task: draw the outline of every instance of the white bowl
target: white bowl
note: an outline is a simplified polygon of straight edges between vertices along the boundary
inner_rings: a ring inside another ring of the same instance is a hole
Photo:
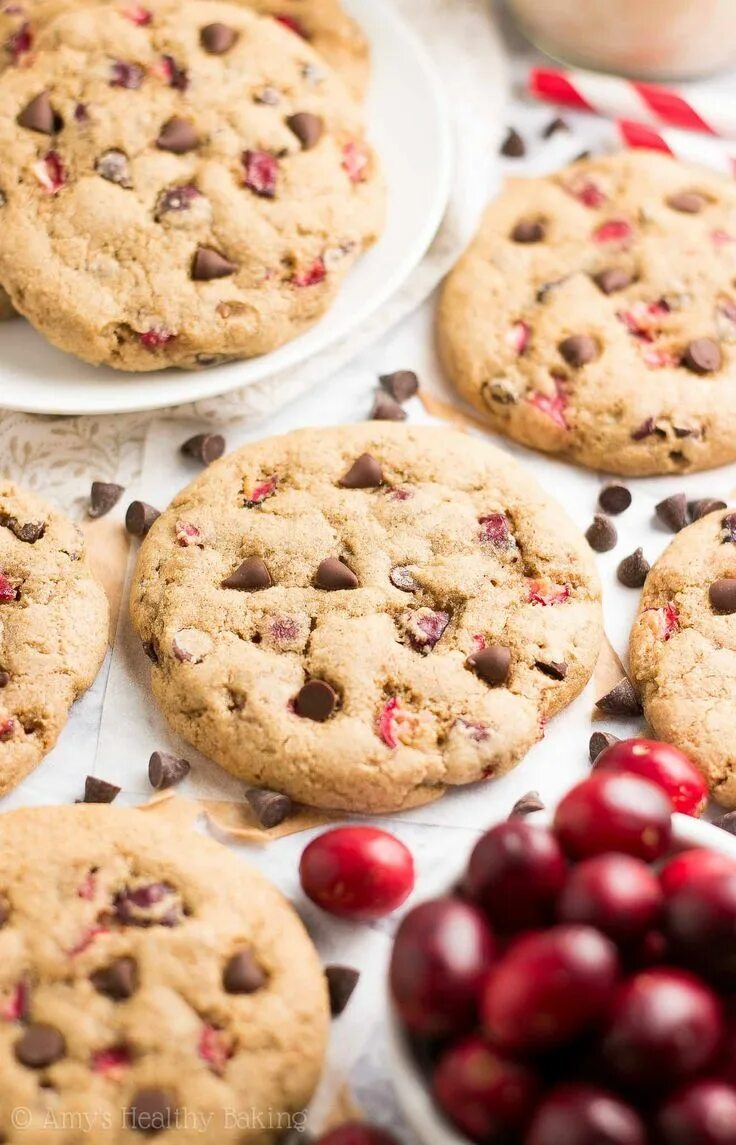
[[[424,1145],[468,1145],[468,1140],[453,1128],[443,1117],[436,1106],[422,1074],[409,1051],[405,1035],[389,997],[388,1006],[388,1035],[389,1071],[400,1106],[407,1120]],[[676,813],[673,817],[673,847],[675,851],[698,847],[710,849],[730,856],[736,860],[736,837],[704,821]],[[455,866],[450,877],[445,876],[427,897],[431,898],[447,894],[456,884],[465,868],[469,856],[465,855]],[[552,819],[545,811],[528,818],[540,824],[548,824]]]

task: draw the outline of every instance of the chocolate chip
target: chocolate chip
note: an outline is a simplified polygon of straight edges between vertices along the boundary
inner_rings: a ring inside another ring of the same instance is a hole
[[[718,511],[726,508],[726,503],[722,501],[708,498],[691,501],[688,504],[688,511],[689,517],[692,522],[698,520],[712,512]]]
[[[501,146],[500,153],[506,157],[517,158],[523,157],[526,153],[526,147],[523,139],[519,133],[513,128],[509,128],[505,139]]]
[[[51,106],[50,97],[48,91],[43,91],[31,100],[20,113],[17,118],[18,125],[27,129],[41,134],[52,135],[59,131],[63,125],[61,117],[56,114]]]
[[[701,376],[719,370],[722,364],[722,355],[718,343],[708,338],[700,338],[689,343],[682,358],[682,365],[692,372]]]
[[[596,514],[585,535],[590,546],[595,552],[602,553],[610,551],[616,546],[618,539],[617,531],[613,523],[605,516]]]
[[[311,680],[301,688],[294,701],[295,711],[300,717],[309,719],[316,722],[325,722],[334,712],[337,701],[337,695],[333,688],[326,682],[321,680]]]
[[[109,965],[93,972],[90,976],[90,982],[98,993],[115,1001],[121,1001],[130,998],[136,991],[138,987],[138,968],[135,959],[127,956],[119,957]]]
[[[544,129],[542,133],[542,137],[547,139],[560,132],[569,132],[570,128],[566,121],[560,117],[554,117]]]
[[[713,826],[726,831],[731,834],[736,835],[736,811],[730,811],[718,817],[711,822]]]
[[[142,647],[145,654],[150,661],[155,664],[159,664],[159,657],[155,645],[152,641],[142,641]]]
[[[545,805],[536,791],[529,791],[515,803],[508,817],[509,819],[522,818],[528,815],[545,809]]]
[[[619,738],[610,733],[602,732],[595,732],[590,736],[589,747],[589,757],[591,764],[594,764],[602,752],[615,743],[619,742]]]
[[[670,495],[655,506],[655,512],[658,519],[670,532],[677,533],[687,525],[687,499],[684,492]]]
[[[511,238],[513,242],[524,244],[533,244],[543,241],[545,237],[545,227],[542,222],[535,220],[521,220],[514,227],[511,233]]]
[[[202,433],[191,437],[184,442],[181,447],[181,453],[198,461],[205,465],[209,465],[223,456],[226,445],[225,438],[219,434]]]
[[[511,663],[511,652],[506,646],[494,645],[472,654],[465,660],[465,665],[491,686],[495,686],[505,683],[508,677]]]
[[[698,214],[706,205],[707,200],[704,196],[696,192],[688,191],[682,191],[668,197],[666,201],[668,206],[672,209],[682,213],[691,214]]]
[[[200,35],[200,41],[204,50],[210,54],[221,55],[229,51],[238,38],[238,34],[233,28],[221,23],[212,23],[202,28]]]
[[[613,268],[607,268],[594,275],[593,280],[596,285],[604,294],[609,295],[620,291],[628,287],[632,283],[634,276],[624,268]]]
[[[65,1056],[66,1052],[66,1044],[63,1035],[53,1026],[43,1023],[35,1023],[28,1026],[19,1039],[15,1042],[14,1049],[15,1056],[20,1063],[32,1069],[41,1069],[51,1065]]]
[[[384,389],[399,403],[403,403],[416,395],[419,389],[419,380],[417,374],[410,370],[399,370],[391,373],[379,376],[379,380]]]
[[[118,502],[124,491],[124,487],[118,484],[108,482],[92,481],[90,493],[90,501],[88,509],[88,516],[92,519],[97,519],[106,515]]]
[[[550,678],[560,682],[566,678],[568,671],[568,666],[566,662],[552,662],[535,661],[535,668]]]
[[[3,927],[7,922],[10,915],[10,907],[8,902],[4,896],[0,895],[0,927]]]
[[[294,813],[294,807],[292,801],[286,794],[267,789],[255,788],[248,788],[245,792],[245,797],[260,825],[266,829],[271,829],[278,826]]]
[[[605,695],[597,701],[595,705],[597,709],[607,714],[615,716],[630,716],[641,715],[642,709],[638,696],[631,681],[625,676],[618,684]]]
[[[228,994],[245,995],[251,994],[262,988],[266,981],[266,975],[257,963],[249,950],[242,949],[231,956],[224,968],[222,980],[224,989]]]
[[[355,968],[342,965],[332,965],[325,968],[325,974],[328,988],[331,1014],[333,1018],[340,1016],[345,1009],[357,985],[361,973]]]
[[[642,548],[637,548],[632,554],[622,560],[617,569],[617,578],[622,585],[631,588],[641,588],[644,584],[651,567],[644,557]]]
[[[595,339],[587,335],[572,335],[563,340],[558,346],[558,350],[565,361],[574,368],[579,368],[596,359],[599,355],[599,346]]]
[[[238,266],[210,247],[198,247],[193,260],[191,273],[193,281],[211,281],[231,276],[237,271]]]
[[[85,780],[85,786],[83,802],[89,804],[107,804],[112,803],[120,792],[121,788],[118,786],[95,776],[87,776]]]
[[[151,786],[156,790],[163,790],[174,786],[183,780],[191,770],[191,766],[187,760],[162,751],[154,751],[150,757],[148,767],[148,775]]]
[[[301,143],[303,150],[310,150],[315,147],[323,135],[324,127],[322,118],[309,112],[300,112],[286,118],[286,123],[288,127]]]
[[[379,391],[376,395],[370,416],[371,420],[388,421],[393,421],[398,422],[406,420],[407,414],[396,400],[388,394]]]
[[[0,689],[5,688],[9,684],[10,680],[10,674],[4,670],[0,670]]]
[[[258,557],[249,557],[229,576],[222,581],[222,587],[244,591],[260,591],[271,587],[273,583],[270,573],[264,561]]]
[[[178,154],[183,154],[196,149],[199,145],[199,136],[191,123],[179,117],[174,117],[164,124],[156,141],[156,145],[158,149]]]
[[[26,522],[22,523],[16,518],[7,514],[3,513],[0,516],[0,525],[9,528],[16,538],[23,543],[34,544],[44,535],[46,526],[44,522]]]
[[[711,584],[709,591],[710,602],[713,609],[717,612],[730,615],[736,612],[736,578],[720,578]]]
[[[321,561],[314,580],[315,587],[329,591],[355,589],[359,584],[358,579],[349,567],[337,558],[331,557]]]
[[[155,1134],[171,1127],[176,1109],[176,1099],[171,1091],[158,1087],[143,1087],[135,1092],[132,1098],[130,1107],[126,1110],[124,1125],[130,1124],[140,1133]]]
[[[120,150],[110,150],[101,155],[95,163],[95,171],[101,178],[127,189],[132,187],[128,157]]]
[[[142,537],[146,536],[152,526],[160,515],[159,511],[150,505],[141,501],[133,501],[128,507],[126,512],[125,523],[126,530],[133,536]]]
[[[607,514],[617,515],[623,512],[630,507],[632,500],[632,494],[628,488],[620,484],[609,484],[600,491],[599,498],[599,505]]]
[[[383,481],[383,475],[381,465],[370,454],[364,453],[356,460],[347,472],[340,480],[339,484],[345,488],[355,489],[379,487]]]

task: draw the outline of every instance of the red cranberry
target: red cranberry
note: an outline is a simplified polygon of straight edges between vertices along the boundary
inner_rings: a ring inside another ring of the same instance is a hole
[[[637,859],[621,854],[606,854],[593,857],[578,864],[571,872],[558,904],[558,916],[562,922],[585,923],[598,929],[618,944],[630,944],[643,940],[645,935],[658,922],[663,902],[663,895],[658,879],[649,866]]]
[[[631,739],[614,743],[602,752],[595,764],[596,771],[609,771],[635,774],[654,783],[668,794],[676,811],[693,816],[700,816],[705,808],[708,796],[708,787],[701,773],[687,755],[670,744],[646,739]]]
[[[555,818],[555,829],[564,849],[574,858],[578,859],[613,851],[617,851],[650,862],[667,853],[671,839],[671,801],[660,789],[650,782],[633,775],[597,772],[571,790],[559,804]]]
[[[524,1145],[646,1145],[646,1134],[644,1126],[637,1113],[617,1096],[597,1087],[577,1084],[566,1084],[551,1091],[538,1107],[528,1132],[524,1139]]]
[[[715,992],[688,972],[665,968],[654,968],[639,973],[624,982],[616,992],[602,1041],[603,1059],[618,1082],[634,1086],[663,1088],[686,1078],[709,1065],[717,1052],[723,1035],[723,1018],[721,1004]]]
[[[736,1145],[736,1089],[721,1081],[705,1079],[695,1082],[671,1096],[662,1107],[657,1122],[660,1139],[667,1145]]]
[[[499,1135],[520,1129],[536,1096],[538,1086],[534,1073],[525,1065],[503,1058],[480,1037],[474,1035],[448,1049],[441,1058],[432,1080],[434,1095],[444,1113],[470,1140],[481,1143],[496,1140]]]
[[[736,872],[716,874],[709,879],[697,879],[683,885],[669,896],[666,905],[666,929],[675,954],[689,966],[716,979],[719,985],[728,990],[736,989]]]
[[[399,1145],[397,1139],[388,1131],[371,1124],[355,1121],[357,1122],[348,1122],[322,1135],[314,1145]]]
[[[489,831],[478,841],[471,855],[465,882],[465,893],[487,913],[493,925],[508,931],[540,927],[554,920],[555,901],[564,884],[566,872],[566,863],[559,844],[553,834],[546,829],[517,819],[500,824]]]
[[[421,903],[405,917],[397,933],[390,964],[390,986],[396,1009],[411,1032],[432,1036],[463,1030],[473,1021],[479,996],[494,954],[494,942],[486,920],[476,907],[456,899],[447,898]]]
[[[696,848],[679,853],[667,862],[660,872],[660,881],[665,895],[669,897],[685,885],[725,873],[736,873],[736,861],[729,856],[703,848]]]
[[[401,905],[412,891],[414,883],[414,868],[411,852],[394,836],[379,829],[367,826],[352,826],[329,830],[312,841],[302,854],[300,865],[301,886],[308,897],[323,909],[339,917],[366,920],[381,918]]]
[[[585,926],[565,925],[525,936],[516,941],[490,975],[484,994],[482,1005],[484,1024],[494,1042],[511,1051],[540,1051],[560,1045],[585,1032],[603,1015],[610,1002],[618,976],[619,964],[616,949],[610,941],[594,929]]]

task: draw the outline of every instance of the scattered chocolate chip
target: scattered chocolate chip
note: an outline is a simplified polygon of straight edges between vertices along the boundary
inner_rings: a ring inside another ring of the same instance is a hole
[[[511,233],[511,238],[513,242],[524,244],[531,244],[543,241],[545,237],[545,228],[542,222],[535,220],[521,220],[514,227]]]
[[[370,416],[371,420],[388,421],[394,421],[398,422],[406,420],[407,414],[396,400],[388,394],[380,391],[376,395]]]
[[[150,756],[148,768],[148,775],[151,786],[156,790],[163,790],[174,786],[183,780],[191,770],[191,766],[187,760],[162,751],[154,751]]]
[[[633,588],[641,588],[644,584],[651,567],[644,557],[642,548],[637,548],[632,554],[622,560],[617,569],[617,577],[620,583],[626,587]]]
[[[547,139],[560,132],[569,132],[570,128],[566,121],[560,117],[554,117],[544,129],[542,133],[542,137]]]
[[[303,150],[310,150],[315,147],[322,137],[324,130],[324,124],[322,118],[309,112],[300,112],[286,118],[286,123],[288,127],[301,143]]]
[[[10,674],[4,670],[0,670],[0,689],[5,688],[10,681]]]
[[[495,686],[505,683],[508,677],[511,663],[511,652],[507,647],[496,645],[486,648],[469,656],[465,662],[466,666],[473,671],[483,680],[491,686]]]
[[[693,522],[713,512],[727,508],[726,503],[723,501],[707,498],[692,501],[688,503],[688,512],[689,518]]]
[[[558,287],[566,281],[566,277],[553,280],[543,283],[537,290],[535,296],[537,302],[544,303],[550,294]]]
[[[379,487],[383,481],[383,475],[381,465],[370,454],[364,453],[356,460],[347,472],[340,480],[339,484],[345,488],[355,489]]]
[[[550,678],[557,681],[561,681],[566,678],[568,671],[568,666],[566,662],[552,662],[535,661],[535,668]]]
[[[628,287],[633,282],[633,275],[625,269],[612,267],[614,268],[607,268],[597,273],[593,278],[594,283],[604,294],[609,295],[620,291]]]
[[[649,417],[635,429],[631,431],[630,436],[633,441],[640,441],[644,440],[650,436],[659,432],[653,418]]]
[[[672,209],[682,213],[691,214],[697,214],[705,207],[707,201],[704,196],[696,192],[688,191],[682,191],[674,194],[668,197],[666,201],[668,206]]]
[[[164,124],[156,141],[156,145],[158,149],[177,154],[183,154],[195,150],[199,144],[199,136],[191,123],[179,117],[174,117]]]
[[[613,523],[605,516],[596,514],[585,535],[590,546],[595,552],[602,553],[610,551],[616,546],[618,539],[617,531]]]
[[[222,581],[222,587],[243,591],[260,591],[271,587],[273,583],[270,573],[264,561],[258,557],[249,557],[231,574]]]
[[[354,589],[358,587],[358,579],[349,567],[337,558],[330,557],[321,562],[316,574],[314,584],[318,588],[330,591]]]
[[[15,1043],[14,1050],[17,1060],[23,1065],[33,1069],[40,1069],[45,1068],[60,1060],[66,1054],[66,1044],[63,1035],[53,1026],[43,1023],[34,1023],[29,1026]]]
[[[711,822],[713,826],[726,831],[731,834],[736,835],[736,811],[730,811],[718,817]]]
[[[210,281],[232,276],[238,269],[237,265],[215,250],[208,247],[198,247],[193,260],[191,273],[193,281]]]
[[[90,976],[90,982],[98,993],[115,1001],[121,1001],[132,997],[138,987],[138,968],[135,959],[127,956],[119,957],[109,965],[93,972]]]
[[[224,968],[222,980],[224,989],[227,993],[237,995],[246,995],[254,993],[263,987],[266,981],[266,975],[257,963],[249,950],[241,949],[230,957]]]
[[[87,776],[85,780],[85,786],[83,802],[89,804],[107,804],[112,803],[120,792],[121,788],[118,786],[95,776]]]
[[[118,921],[124,925],[148,928],[153,926],[174,927],[181,923],[184,915],[182,902],[178,892],[167,882],[156,882],[130,887],[126,886],[115,894],[113,900],[113,909]]]
[[[8,901],[0,894],[0,927],[5,925],[10,915],[10,909]]]
[[[155,646],[152,641],[143,641],[142,647],[145,654],[150,661],[155,664],[159,664],[159,657]]]
[[[126,530],[133,536],[142,537],[146,536],[152,526],[160,515],[159,511],[150,505],[141,501],[133,501],[128,507],[126,512],[125,523]]]
[[[509,819],[522,818],[528,815],[545,809],[545,805],[541,799],[537,791],[529,791],[515,803],[509,815]]]
[[[110,150],[101,155],[95,163],[95,171],[103,179],[127,189],[132,187],[128,158],[124,152],[117,150]]]
[[[340,965],[332,965],[325,968],[325,974],[328,988],[331,1014],[333,1018],[340,1016],[345,1009],[357,985],[361,973],[356,968]]]
[[[590,738],[589,745],[589,757],[591,764],[594,764],[602,752],[614,743],[619,742],[619,738],[610,733],[602,732],[598,731],[593,733]]]
[[[701,338],[690,342],[682,357],[682,365],[695,374],[704,375],[719,370],[722,364],[722,355],[718,343],[708,338]]]
[[[507,135],[500,148],[500,153],[506,157],[515,158],[520,158],[526,155],[526,147],[523,139],[519,133],[513,128],[509,128]]]
[[[34,544],[44,535],[46,526],[44,522],[27,522],[21,523],[16,517],[4,512],[0,512],[0,526],[8,528],[14,535],[19,540],[24,543]]]
[[[730,615],[736,612],[736,578],[720,578],[712,583],[709,590],[709,597],[712,608],[717,612]]]
[[[677,533],[687,525],[687,499],[684,492],[670,495],[655,506],[655,512],[658,519],[670,532]]]
[[[380,376],[379,380],[382,386],[395,401],[403,403],[416,395],[419,389],[419,382],[417,374],[410,370],[399,370],[394,372]]]
[[[629,678],[625,677],[605,695],[597,701],[595,705],[597,709],[607,714],[615,716],[631,716],[640,715],[642,711],[641,705],[635,689]]]
[[[721,543],[736,543],[736,513],[730,513],[721,519]]]
[[[129,1124],[140,1133],[155,1134],[164,1131],[172,1125],[172,1119],[176,1109],[176,1099],[170,1091],[159,1087],[143,1087],[136,1091],[131,1100],[131,1105],[126,1111],[124,1124]]]
[[[311,680],[301,688],[294,701],[295,711],[300,717],[309,719],[316,722],[325,722],[334,712],[337,701],[337,695],[333,688],[326,682],[321,680]]]
[[[200,41],[204,50],[210,54],[221,55],[229,51],[238,38],[238,34],[233,28],[221,23],[212,23],[202,28],[200,35]]]
[[[51,106],[50,97],[48,91],[43,91],[31,100],[20,113],[17,118],[18,125],[32,131],[46,135],[52,135],[59,131],[63,125],[61,117],[56,114]]]
[[[558,346],[558,350],[565,361],[574,368],[579,368],[596,359],[599,355],[599,346],[595,339],[587,335],[573,335],[564,339]]]
[[[92,519],[97,519],[106,515],[118,502],[124,491],[124,487],[118,484],[108,482],[92,481],[90,493],[90,501],[88,509],[88,516]]]
[[[271,829],[281,824],[294,813],[294,807],[292,801],[286,794],[267,789],[255,788],[246,788],[245,798],[261,826],[267,829]]]
[[[599,505],[607,514],[617,515],[623,512],[630,507],[632,500],[632,494],[628,488],[620,484],[609,484],[600,491],[599,498]]]
[[[226,445],[225,438],[219,434],[202,433],[192,436],[181,445],[181,453],[198,461],[205,465],[209,465],[223,456]]]

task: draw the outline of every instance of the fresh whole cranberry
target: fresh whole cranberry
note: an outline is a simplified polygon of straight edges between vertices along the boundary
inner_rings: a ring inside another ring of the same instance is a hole
[[[472,1141],[482,1143],[496,1140],[500,1135],[520,1129],[536,1096],[538,1084],[534,1074],[527,1066],[502,1057],[479,1036],[474,1035],[448,1049],[443,1055],[433,1075],[432,1086],[435,1098],[446,1116]]]
[[[672,805],[668,796],[659,788],[649,781],[633,775],[602,771],[595,773],[571,790],[558,805],[554,823],[556,833],[565,851],[573,858],[580,859],[608,852],[620,852],[650,862],[664,855],[670,846]]]
[[[666,897],[672,895],[684,885],[725,873],[736,873],[736,861],[730,856],[703,848],[694,848],[678,854],[666,862],[659,875],[661,884]]]
[[[607,1025],[602,1036],[602,1056],[605,1064],[617,1082],[641,1088],[663,1088],[687,1079],[710,1064],[718,1051],[723,1035],[723,1015],[720,1000],[706,984],[685,971],[659,967],[640,972],[622,983],[614,996]]]
[[[396,1009],[411,1032],[429,1036],[446,1034],[466,1029],[474,1020],[478,999],[494,954],[494,941],[485,918],[475,906],[452,898],[443,898],[422,903],[410,912],[402,922],[396,936],[390,964],[390,986]]]
[[[668,897],[665,910],[666,930],[676,956],[689,966],[715,980],[723,989],[736,990],[736,871],[714,875],[708,879],[693,880],[681,886]]]
[[[736,1145],[736,1089],[721,1080],[702,1079],[695,1082],[669,1097],[660,1110],[657,1122],[659,1137],[665,1145]]]
[[[650,867],[641,861],[626,855],[612,853],[592,857],[576,865],[571,871],[558,903],[558,916],[561,921],[569,923],[584,923],[596,928],[618,944],[630,946],[643,940],[660,918],[664,896],[658,879]]]
[[[478,841],[471,855],[465,880],[465,894],[485,911],[494,927],[507,931],[536,928],[554,921],[555,901],[565,882],[566,864],[559,842],[548,829],[517,819],[494,826]]]
[[[604,750],[596,760],[595,771],[602,771],[635,774],[654,783],[668,794],[676,811],[693,816],[701,816],[708,798],[708,788],[702,774],[687,755],[672,745],[663,742],[637,738],[616,742]]]
[[[590,926],[562,925],[524,936],[515,942],[490,974],[482,1000],[482,1015],[485,1028],[494,1043],[511,1052],[540,1051],[559,1046],[586,1032],[603,1016],[611,1000],[619,973],[618,955],[611,941]]]
[[[351,826],[332,829],[315,838],[303,852],[300,864],[300,883],[308,897],[324,910],[339,917],[361,920],[371,920],[381,918],[401,905],[412,891],[414,883],[414,867],[411,853],[395,836],[379,829],[367,826]]]
[[[524,1145],[646,1145],[646,1130],[638,1114],[617,1096],[597,1087],[577,1084],[566,1084],[552,1090],[539,1105],[524,1140]]]
[[[355,1121],[345,1123],[321,1136],[314,1145],[399,1145],[397,1139],[388,1131],[377,1126],[362,1122]]]

